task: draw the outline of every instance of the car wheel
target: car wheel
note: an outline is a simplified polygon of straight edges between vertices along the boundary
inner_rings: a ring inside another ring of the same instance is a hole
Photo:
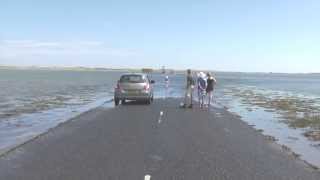
[[[114,100],[115,106],[118,106],[119,104],[119,99],[115,98]]]

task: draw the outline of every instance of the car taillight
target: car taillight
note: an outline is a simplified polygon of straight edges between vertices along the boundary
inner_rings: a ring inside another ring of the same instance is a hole
[[[148,84],[147,83],[144,87],[144,90],[149,90],[150,89],[150,85]]]

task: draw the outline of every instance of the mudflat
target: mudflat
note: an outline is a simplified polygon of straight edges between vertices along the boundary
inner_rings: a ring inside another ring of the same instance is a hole
[[[197,108],[191,109],[183,109],[179,108],[180,99],[156,99],[153,104],[147,105],[136,103],[132,103],[112,108],[99,107],[68,121],[27,143],[16,148],[0,157],[0,179],[11,180],[17,179],[32,180],[39,180],[74,179],[78,180],[99,179],[140,180],[150,176],[152,180],[182,179],[187,180],[225,179],[242,180],[257,179],[261,180],[268,179],[280,180],[291,179],[316,180],[320,179],[320,172],[297,158],[277,145],[269,138],[264,136],[242,121],[236,116],[223,109],[211,108],[210,111]]]

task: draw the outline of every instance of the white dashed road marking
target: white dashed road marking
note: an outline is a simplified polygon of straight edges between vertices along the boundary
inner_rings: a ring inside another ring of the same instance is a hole
[[[164,111],[160,111],[160,115],[158,120],[158,124],[160,124],[162,122],[163,112]]]
[[[151,176],[149,175],[145,175],[144,180],[151,180]]]

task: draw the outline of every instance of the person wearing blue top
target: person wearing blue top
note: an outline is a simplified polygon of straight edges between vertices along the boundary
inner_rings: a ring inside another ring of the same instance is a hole
[[[206,90],[207,86],[206,76],[205,73],[201,72],[199,73],[198,74],[197,84],[198,94],[198,98],[200,106],[200,108],[203,108],[204,106],[204,102],[206,94]]]

